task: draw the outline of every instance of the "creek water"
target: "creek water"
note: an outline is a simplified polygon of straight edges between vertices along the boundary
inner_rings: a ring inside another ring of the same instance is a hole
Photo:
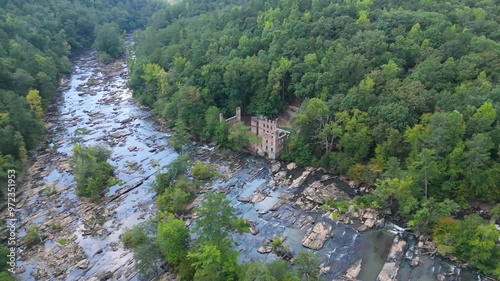
[[[20,216],[23,225],[20,230],[20,236],[24,236],[29,226],[38,225],[46,229],[57,215],[67,214],[72,219],[62,234],[51,234],[44,238],[44,243],[36,252],[22,251],[17,265],[24,268],[18,277],[22,280],[73,280],[86,280],[109,271],[115,280],[137,280],[138,276],[133,267],[132,253],[121,245],[119,235],[154,214],[154,195],[150,187],[155,175],[178,156],[167,144],[168,135],[152,117],[151,112],[137,103],[126,86],[128,79],[127,67],[123,60],[111,66],[104,66],[96,61],[95,52],[84,52],[74,62],[73,70],[65,90],[61,93],[56,112],[50,120],[54,125],[50,130],[51,161],[44,167],[48,172],[42,182],[63,191],[49,197],[40,192],[28,201],[28,207],[22,209]],[[261,254],[256,251],[266,240],[275,236],[286,236],[284,243],[295,254],[304,251],[311,251],[302,246],[301,242],[307,230],[316,223],[323,222],[332,226],[331,236],[317,253],[325,272],[323,276],[326,281],[342,276],[355,261],[362,259],[362,268],[358,279],[365,281],[374,281],[386,260],[394,235],[402,235],[408,240],[410,247],[406,254],[410,259],[415,241],[394,224],[387,223],[385,227],[360,233],[356,229],[358,222],[352,225],[340,223],[323,216],[319,210],[308,211],[297,208],[283,198],[296,198],[310,181],[296,188],[285,186],[270,187],[268,183],[272,180],[271,166],[267,160],[249,155],[238,155],[234,165],[241,167],[230,179],[216,181],[212,188],[229,187],[228,198],[236,209],[238,215],[255,223],[259,232],[256,236],[248,233],[234,235],[242,262],[253,260],[271,261],[277,258],[273,253]],[[101,232],[89,235],[86,231],[85,215],[79,211],[84,202],[76,196],[74,178],[71,171],[58,169],[57,157],[70,157],[75,143],[87,145],[102,144],[111,150],[110,164],[116,167],[116,177],[124,183],[110,187],[101,206],[95,206],[94,217],[106,211]],[[480,280],[476,273],[459,269],[451,263],[439,258],[430,258],[423,256],[421,266],[411,268],[409,260],[404,259],[397,280],[435,280],[436,274],[445,274],[448,280]],[[80,255],[88,261],[88,266],[79,266],[68,255],[68,247],[56,242],[65,237],[72,241],[73,249],[81,249]],[[255,204],[238,201],[238,197],[251,197],[256,192],[266,193],[265,199]],[[209,151],[207,161],[223,161]],[[234,168],[229,165],[221,165],[221,175]],[[288,173],[293,179],[302,173],[299,169]],[[281,198],[284,203],[278,209],[270,210]],[[350,191],[341,180],[334,180],[343,189]],[[124,191],[139,182],[143,183],[128,192]],[[56,268],[62,268],[63,272],[56,272]]]

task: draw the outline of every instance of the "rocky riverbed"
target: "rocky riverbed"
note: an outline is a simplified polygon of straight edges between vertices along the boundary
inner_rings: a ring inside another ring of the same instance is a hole
[[[124,59],[109,65],[101,65],[95,58],[95,52],[84,52],[75,62],[71,77],[62,84],[60,97],[45,121],[49,130],[47,146],[38,153],[29,171],[30,179],[20,188],[19,219],[19,238],[23,237],[30,228],[37,227],[42,235],[41,244],[29,249],[21,243],[19,247],[18,275],[21,280],[138,280],[132,253],[121,245],[120,235],[133,226],[154,214],[154,194],[149,187],[157,173],[178,155],[167,146],[168,135],[161,124],[153,119],[150,111],[137,103],[126,86],[128,72]],[[322,208],[326,198],[349,201],[354,192],[346,182],[313,168],[302,169],[291,163],[270,162],[254,156],[235,154],[224,158],[213,147],[192,145],[193,157],[212,163],[223,175],[212,184],[206,185],[193,205],[202,201],[205,192],[224,192],[236,208],[239,215],[252,222],[250,232],[235,236],[241,261],[258,260],[270,261],[278,257],[271,252],[271,239],[280,236],[291,258],[301,251],[315,251],[321,261],[322,273],[325,280],[477,280],[474,275],[438,258],[422,255],[422,249],[431,245],[424,237],[416,238],[384,219],[384,215],[372,210],[356,210],[351,207],[345,212],[338,212],[332,208]],[[93,203],[75,196],[74,183],[70,161],[73,147],[76,143],[105,145],[112,151],[111,164],[116,167],[116,176],[121,182],[109,188],[102,202]],[[197,216],[185,218],[191,224]],[[166,281],[172,277],[162,276]]]

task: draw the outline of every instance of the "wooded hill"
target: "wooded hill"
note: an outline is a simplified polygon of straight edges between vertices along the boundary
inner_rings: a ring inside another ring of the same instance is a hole
[[[46,132],[43,122],[44,113],[58,92],[60,78],[71,71],[70,55],[93,44],[97,34],[104,32],[102,26],[117,26],[114,31],[115,38],[119,38],[125,30],[132,30],[143,27],[151,13],[163,5],[152,0],[40,0],[0,0],[0,192],[6,188],[7,170],[15,168],[18,184],[28,163],[28,152],[37,148]],[[0,246],[0,280],[11,280],[6,270],[8,250]],[[106,43],[101,53],[106,55]]]
[[[27,152],[37,147],[45,131],[42,121],[44,112],[57,93],[61,76],[70,72],[71,64],[68,56],[84,47],[90,47],[94,41],[96,33],[100,31],[102,25],[114,23],[118,25],[119,35],[125,30],[131,30],[142,27],[154,9],[161,6],[151,1],[128,0],[98,1],[83,0],[79,1],[30,0],[18,1],[0,0],[0,178],[5,178],[7,169],[18,169],[18,173],[26,166]]]
[[[195,137],[228,145],[227,128],[217,122],[219,111],[228,116],[240,105],[246,114],[260,114],[270,117],[278,116],[288,103],[301,102],[301,108],[293,123],[292,134],[281,157],[302,165],[322,166],[334,173],[346,175],[357,182],[376,186],[376,190],[356,201],[358,205],[382,209],[392,203],[399,204],[399,213],[417,230],[434,234],[441,251],[455,254],[488,273],[500,276],[500,253],[496,241],[498,234],[493,225],[476,216],[466,217],[467,224],[448,218],[474,200],[496,204],[500,199],[499,125],[500,93],[499,81],[500,65],[500,43],[499,7],[494,0],[474,1],[456,0],[446,1],[338,0],[212,1],[190,0],[161,9],[152,16],[145,30],[136,33],[136,59],[133,64],[131,85],[137,98],[149,106],[177,132],[189,132]],[[499,206],[489,213],[500,215]]]

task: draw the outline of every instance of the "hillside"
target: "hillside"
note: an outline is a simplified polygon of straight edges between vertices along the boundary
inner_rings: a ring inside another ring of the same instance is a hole
[[[321,166],[336,174],[346,175],[358,184],[367,184],[376,188],[370,194],[356,199],[359,206],[383,209],[391,205],[398,207],[400,216],[416,230],[425,233],[432,233],[442,252],[454,254],[487,273],[499,275],[500,247],[495,246],[498,233],[493,226],[478,216],[466,217],[466,223],[450,218],[473,201],[494,204],[500,201],[499,123],[500,95],[499,79],[500,63],[499,6],[493,1],[406,1],[372,0],[361,1],[283,0],[278,1],[185,1],[158,11],[151,18],[146,29],[136,33],[136,55],[130,84],[139,100],[153,108],[154,112],[177,131],[186,131],[203,140],[216,140],[221,146],[231,146],[226,137],[228,129],[216,122],[219,111],[229,117],[239,105],[247,115],[279,116],[287,104],[301,101],[301,107],[293,123],[293,132],[287,142],[282,158],[306,166]],[[498,219],[498,204],[489,214]]]

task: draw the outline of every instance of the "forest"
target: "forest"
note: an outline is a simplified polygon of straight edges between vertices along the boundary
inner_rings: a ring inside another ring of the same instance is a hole
[[[128,0],[26,0],[20,1],[0,0],[0,191],[6,188],[7,170],[16,169],[18,175],[22,175],[28,166],[29,156],[36,153],[37,148],[43,145],[46,129],[43,122],[45,114],[57,95],[61,77],[70,73],[71,67],[70,57],[82,50],[87,49],[93,45],[104,55],[103,60],[121,55],[123,50],[117,49],[121,53],[113,52],[113,48],[120,47],[116,44],[125,32],[144,27],[150,15],[162,5],[160,1]],[[8,250],[1,246],[0,251],[0,280],[9,280],[6,261]],[[103,42],[97,38],[99,34],[110,42]],[[0,199],[4,201],[3,191]]]
[[[230,117],[238,105],[246,115],[279,116],[288,104],[301,106],[292,123],[292,133],[280,158],[305,166],[323,167],[334,174],[345,175],[356,183],[374,187],[367,195],[356,198],[356,205],[378,209],[397,208],[399,216],[417,232],[432,234],[442,254],[452,254],[486,273],[500,278],[500,249],[497,244],[499,235],[493,223],[500,215],[500,189],[500,116],[496,113],[500,108],[500,43],[499,6],[492,0],[474,1],[458,0],[444,1],[342,0],[206,1],[190,0],[170,5],[154,13],[145,29],[135,33],[135,53],[130,84],[137,99],[148,106],[176,132],[188,133],[196,139],[214,141],[223,146],[231,146],[225,122],[217,123],[219,111]],[[480,203],[490,206],[482,217],[471,213],[470,206]]]
[[[305,166],[323,167],[332,173],[346,176],[357,184],[371,187],[370,192],[355,199],[356,206],[380,209],[392,208],[415,231],[432,235],[441,254],[454,256],[486,274],[500,278],[499,232],[493,223],[500,218],[500,116],[496,113],[500,108],[500,42],[499,7],[495,0],[406,1],[386,0],[189,0],[172,2],[149,0],[0,0],[0,178],[3,185],[7,169],[26,170],[31,153],[43,144],[46,131],[43,119],[57,95],[61,77],[71,72],[71,56],[90,47],[96,48],[101,62],[109,62],[124,54],[123,33],[135,30],[134,59],[129,61],[131,80],[129,84],[138,100],[147,105],[173,129],[172,146],[181,153],[189,137],[242,151],[251,138],[240,125],[229,127],[226,122],[218,122],[219,112],[229,117],[239,105],[247,115],[279,116],[288,105],[301,106],[290,127],[291,133],[280,158]],[[167,173],[159,176],[156,188],[158,211],[157,240],[134,251],[139,260],[157,251],[187,280],[254,280],[256,276],[271,280],[315,280],[315,259],[308,256],[301,257],[303,265],[294,273],[283,263],[238,265],[230,234],[244,225],[221,196],[213,195],[199,208],[201,218],[193,230],[197,239],[190,241],[189,234],[178,218],[198,187],[181,173],[171,176]],[[132,248],[147,235],[137,230],[123,242]],[[197,162],[195,167],[200,180],[213,177],[213,171]],[[83,183],[81,195],[97,196],[99,184]],[[471,206],[479,204],[490,206],[482,216],[471,214]],[[186,170],[181,158],[172,169]],[[216,205],[222,217],[209,216]],[[99,183],[106,181],[112,173],[110,167]],[[209,227],[215,222],[219,228]]]
[[[20,1],[0,0],[0,178],[5,179],[7,169],[16,169],[20,172],[27,167],[28,154],[39,146],[43,140],[46,130],[43,121],[44,114],[58,93],[60,78],[71,71],[70,56],[94,44],[110,57],[120,55],[124,50],[110,51],[110,45],[116,46],[115,41],[109,43],[94,39],[100,34],[108,40],[119,38],[125,30],[131,31],[144,26],[148,18],[161,4],[154,1],[125,0],[99,1],[88,0],[72,1],[36,0]],[[116,36],[103,36],[109,33]]]

